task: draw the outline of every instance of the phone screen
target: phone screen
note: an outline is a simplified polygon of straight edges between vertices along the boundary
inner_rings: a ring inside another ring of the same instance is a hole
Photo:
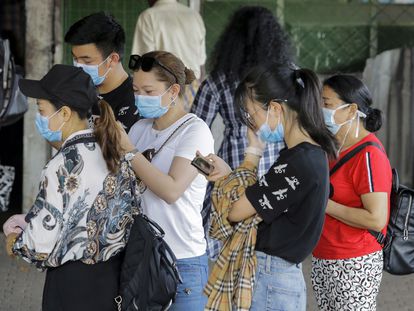
[[[208,175],[212,172],[214,168],[212,164],[208,162],[209,161],[201,157],[198,156],[194,158],[194,160],[190,163],[194,166],[203,173],[203,174]]]

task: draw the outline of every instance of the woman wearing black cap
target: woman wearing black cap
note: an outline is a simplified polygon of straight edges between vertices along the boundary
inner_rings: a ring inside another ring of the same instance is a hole
[[[90,109],[98,101],[95,89],[90,77],[79,68],[63,65],[56,65],[39,81],[21,79],[19,85],[24,94],[37,99],[38,111],[35,124],[38,131],[51,145],[61,146],[57,153],[46,165],[42,173],[39,192],[34,204],[27,215],[14,215],[5,224],[3,229],[7,237],[7,249],[9,253],[19,256],[47,272],[43,296],[43,311],[71,310],[114,310],[114,298],[117,294],[120,265],[120,252],[125,246],[133,214],[138,213],[138,207],[134,198],[135,175],[122,156],[123,151],[119,144],[118,124],[108,103],[100,101],[101,116],[93,131],[88,128],[87,116]]]

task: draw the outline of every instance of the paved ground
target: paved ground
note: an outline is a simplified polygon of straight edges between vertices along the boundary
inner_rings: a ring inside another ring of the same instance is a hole
[[[39,272],[20,259],[13,259],[6,256],[4,249],[4,235],[0,234],[0,311],[41,311],[41,297],[44,279],[44,273]],[[394,276],[384,273],[383,281],[378,299],[378,311],[414,311],[414,275],[406,276]],[[316,310],[314,298],[313,298],[309,281],[310,269],[310,260],[307,260],[304,265],[304,272],[308,286],[308,310]]]

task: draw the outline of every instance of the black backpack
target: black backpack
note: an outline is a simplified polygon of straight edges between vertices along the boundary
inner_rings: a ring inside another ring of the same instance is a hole
[[[0,127],[12,124],[20,119],[28,109],[28,102],[26,97],[21,92],[18,86],[18,82],[22,77],[22,70],[15,65],[10,49],[9,41],[6,39],[0,39]]]
[[[167,310],[175,300],[178,284],[183,282],[182,281],[176,265],[176,257],[168,245],[163,238],[164,232],[160,226],[143,214],[140,214],[135,217],[130,233],[129,240],[125,249],[124,259],[121,270],[119,296],[115,298],[119,311],[130,311],[143,310],[150,311]]]
[[[387,235],[385,239],[385,245],[383,250],[384,256],[384,270],[392,274],[399,275],[414,273],[414,204],[413,200],[414,194],[414,190],[400,184],[399,181],[397,171],[393,168],[393,189],[391,195],[391,210],[389,223],[387,229]]]
[[[414,195],[414,190],[400,184],[399,181],[397,170],[393,168],[392,173],[393,178],[390,202],[390,216],[387,228],[387,235],[385,236],[380,232],[368,230],[377,240],[383,248],[384,266],[384,270],[391,274],[400,275],[414,273],[414,203],[413,199]],[[375,146],[384,152],[383,147],[374,142],[367,142],[357,147],[344,156],[330,171],[331,176],[345,163],[359,152],[369,145]]]

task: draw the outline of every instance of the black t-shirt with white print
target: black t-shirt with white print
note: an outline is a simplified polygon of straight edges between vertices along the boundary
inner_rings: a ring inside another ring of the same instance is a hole
[[[139,120],[139,115],[135,103],[132,78],[128,77],[123,83],[113,90],[107,93],[99,95],[111,106],[114,113],[116,120],[121,122],[123,126],[127,133],[128,133],[131,127]],[[92,115],[99,115],[99,107],[95,105],[92,109]]]
[[[323,226],[327,202],[329,195],[329,177],[328,160],[324,151],[318,146],[306,142],[297,145],[292,148],[282,150],[278,159],[264,176],[255,184],[246,189],[246,196],[263,220],[259,225],[257,235],[256,250],[273,256],[277,256],[293,263],[300,263],[310,254],[318,242]]]

